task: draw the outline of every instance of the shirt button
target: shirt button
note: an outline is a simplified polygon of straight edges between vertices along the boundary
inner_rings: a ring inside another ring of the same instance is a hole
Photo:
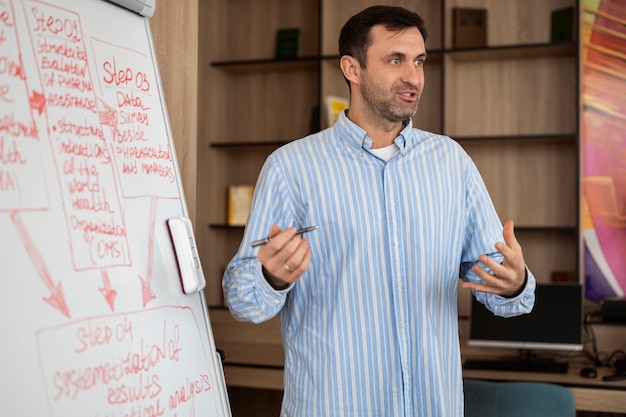
[[[399,241],[395,240],[397,241],[394,241],[394,246],[397,246],[395,247],[399,246]]]
[[[391,207],[395,207],[395,201],[391,201],[390,203]]]
[[[397,285],[398,285],[399,288],[401,288],[403,284],[402,285],[402,281],[398,281]]]
[[[405,327],[405,323],[403,322],[402,321],[400,325],[403,330]]]

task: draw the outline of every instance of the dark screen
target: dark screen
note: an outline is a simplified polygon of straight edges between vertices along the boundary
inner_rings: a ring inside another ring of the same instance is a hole
[[[535,292],[536,298],[532,313],[510,318],[495,316],[473,297],[471,310],[469,343],[475,345],[487,345],[517,347],[522,348],[526,347],[577,350],[582,349],[582,331],[583,325],[582,314],[582,285],[576,284],[538,284]]]

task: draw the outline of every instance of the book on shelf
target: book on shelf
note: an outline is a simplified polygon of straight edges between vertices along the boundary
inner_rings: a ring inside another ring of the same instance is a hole
[[[551,281],[554,282],[575,282],[577,281],[577,277],[573,271],[556,270],[551,272]]]
[[[487,9],[483,8],[453,7],[453,48],[487,47]]]
[[[349,105],[349,100],[345,98],[336,96],[326,96],[325,101],[327,121],[327,127],[332,126],[336,122],[340,115]]]
[[[320,131],[321,127],[320,105],[314,105],[311,110],[311,114],[309,132],[311,134],[315,133]]]
[[[227,224],[231,226],[245,226],[252,200],[254,189],[254,185],[245,185],[231,185],[228,187],[227,208]]]
[[[574,7],[567,7],[562,9],[554,10],[551,13],[550,39],[551,43],[573,41],[575,38],[575,14]]]
[[[289,59],[298,58],[300,51],[300,28],[284,28],[278,30],[276,34],[275,58],[279,60],[284,59]]]

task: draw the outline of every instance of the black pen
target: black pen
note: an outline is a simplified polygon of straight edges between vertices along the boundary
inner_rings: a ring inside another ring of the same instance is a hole
[[[252,247],[255,247],[263,245],[269,243],[271,239],[270,237],[266,237],[266,238],[254,241],[251,244]],[[311,226],[296,230],[296,235],[301,235],[307,232],[315,230],[319,227],[316,226]]]

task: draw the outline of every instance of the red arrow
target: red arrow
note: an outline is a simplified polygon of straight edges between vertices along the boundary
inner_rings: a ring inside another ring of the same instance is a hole
[[[44,300],[62,313],[67,317],[70,318],[69,310],[67,306],[62,288],[61,282],[55,284],[52,280],[51,276],[39,251],[25,227],[17,211],[12,211],[10,217],[18,232],[23,242],[27,253],[31,259],[35,268],[38,272],[44,284],[50,292],[50,297],[43,297]]]
[[[154,230],[157,204],[158,200],[157,197],[151,197],[149,233],[148,248],[148,262],[146,275],[146,279],[139,276],[141,283],[143,303],[144,308],[151,300],[156,299],[156,296],[151,289],[151,285],[153,266],[154,244]]]
[[[45,97],[44,95],[36,91],[34,91],[29,99],[29,104],[31,108],[32,109],[37,111],[39,115],[41,115],[45,107],[46,102]]]
[[[115,311],[114,304],[115,298],[117,294],[117,291],[111,287],[110,281],[108,276],[108,272],[104,267],[101,271],[103,283],[104,287],[98,289],[102,294],[106,300],[111,310],[111,311]]]

